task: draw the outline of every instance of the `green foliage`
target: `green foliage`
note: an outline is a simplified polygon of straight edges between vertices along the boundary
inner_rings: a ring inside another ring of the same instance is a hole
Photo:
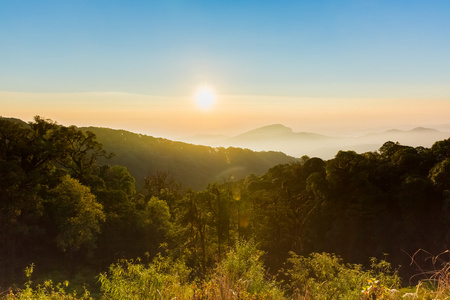
[[[431,150],[431,151],[436,158],[439,162],[447,158],[450,158],[450,137],[449,139],[438,141],[432,145]]]
[[[163,249],[166,255],[183,261],[191,271],[190,278],[196,278],[196,283],[218,297],[261,297],[275,291],[262,263],[274,275],[294,251],[304,266],[292,274],[291,291],[295,289],[304,297],[320,289],[326,290],[329,295],[355,295],[363,289],[369,295],[381,296],[387,288],[398,285],[382,262],[376,262],[368,272],[359,265],[348,265],[339,260],[341,256],[355,263],[365,263],[368,257],[378,257],[386,251],[394,265],[403,265],[402,275],[406,280],[415,272],[404,252],[413,253],[420,247],[438,253],[450,240],[449,179],[450,163],[449,140],[436,142],[431,149],[405,146],[392,142],[385,143],[378,152],[358,154],[352,151],[341,151],[331,160],[305,157],[295,161],[279,153],[256,153],[245,149],[201,147],[119,131],[94,128],[88,131],[62,126],[52,121],[37,117],[29,124],[0,119],[0,286],[9,286],[18,281],[23,268],[33,260],[49,274],[56,270],[78,279],[72,267],[80,266],[79,270],[102,270],[119,258],[141,257],[147,252],[150,259]],[[197,188],[215,181],[203,190],[183,189],[174,177]],[[249,175],[241,181],[235,179],[250,172],[261,174],[278,162],[292,162],[273,167],[263,175]],[[100,141],[110,150],[119,154],[110,160]],[[259,248],[245,244],[244,240],[254,240]],[[321,252],[338,254],[340,256],[313,254]],[[196,288],[188,288],[208,298]],[[130,172],[124,167],[115,164],[130,166]]]
[[[79,179],[82,183],[87,183],[97,159],[97,158],[102,157],[110,158],[112,155],[103,150],[102,145],[96,139],[96,135],[89,131],[84,132],[73,126],[68,127],[60,127],[58,132],[59,136],[65,145],[67,145],[64,149],[64,155],[57,162],[68,169],[73,177]]]
[[[363,287],[362,294],[362,299],[364,300],[377,299],[389,299],[391,294],[391,290],[387,287],[385,285],[381,284],[379,280],[369,279],[367,281],[367,285]]]
[[[173,235],[173,224],[171,221],[171,215],[167,203],[163,200],[161,200],[157,197],[152,196],[143,210],[139,215],[140,218],[139,223],[141,227],[141,237],[144,241],[145,250],[149,252],[153,255],[157,253],[161,244],[167,243]]]
[[[434,186],[438,188],[440,190],[450,190],[450,158],[447,158],[442,161],[438,163],[430,170],[429,177]]]
[[[218,229],[217,222],[218,221],[215,217],[218,207],[217,202],[217,195],[208,190],[202,192],[198,192],[188,189],[181,200],[177,204],[174,210],[174,214],[176,217],[175,221],[177,225],[177,241],[185,246],[177,248],[178,255],[183,257],[188,265],[193,268],[199,277],[206,276],[207,268],[213,265],[219,254],[219,250],[218,243],[219,239],[217,229]]]
[[[55,209],[54,214],[56,224],[59,230],[56,240],[58,247],[64,251],[73,252],[78,250],[83,246],[89,250],[95,247],[95,239],[100,230],[100,223],[106,220],[102,209],[102,205],[96,202],[95,196],[91,194],[90,189],[68,175],[66,175],[58,186],[51,190],[51,194],[53,198],[52,203]]]
[[[25,274],[27,278],[24,289],[11,290],[7,296],[6,294],[6,300],[27,300],[31,299],[38,300],[67,300],[86,299],[84,300],[92,299],[89,292],[85,289],[83,294],[80,296],[77,295],[76,291],[69,293],[65,290],[69,287],[69,282],[67,281],[62,282],[55,285],[51,280],[47,280],[42,284],[40,284],[33,288],[32,285],[31,277],[34,270],[34,264],[32,264],[25,269]]]
[[[289,285],[290,289],[294,295],[300,295],[314,299],[357,299],[363,295],[375,295],[379,297],[386,294],[390,290],[399,286],[399,278],[397,274],[391,270],[390,264],[383,260],[378,263],[374,258],[372,261],[372,269],[367,271],[364,270],[361,265],[353,264],[345,264],[341,258],[333,254],[323,253],[313,253],[308,257],[299,256],[295,253],[291,253],[291,257],[288,259],[287,264],[289,268],[286,273],[289,279]]]
[[[228,294],[230,288],[237,295],[236,299],[245,299],[249,298],[266,299],[283,299],[283,293],[276,285],[275,281],[268,280],[267,275],[262,260],[263,252],[257,249],[254,242],[238,242],[234,250],[230,250],[225,259],[218,264],[216,271],[211,280],[217,287],[219,294]]]
[[[115,190],[121,191],[127,195],[130,196],[136,193],[135,183],[135,179],[131,175],[125,167],[116,165],[112,166],[108,165],[103,165],[94,169],[94,174],[98,176],[99,185],[96,189]]]
[[[147,266],[139,260],[122,260],[110,266],[108,273],[102,273],[97,277],[101,288],[100,299],[237,299],[315,299],[393,299],[392,283],[398,285],[398,278],[387,262],[372,260],[372,268],[365,272],[360,265],[344,264],[341,259],[332,254],[316,253],[307,258],[300,257],[292,253],[288,263],[292,267],[287,272],[290,281],[289,286],[292,294],[289,298],[283,290],[282,283],[274,281],[267,273],[262,261],[262,251],[258,250],[254,242],[239,242],[213,270],[205,280],[190,279],[191,272],[182,261],[158,255]],[[56,299],[92,299],[90,294],[86,289],[79,297],[76,292],[68,293],[69,281],[54,285],[50,279],[34,287],[31,280],[34,264],[25,269],[27,280],[24,289],[11,290],[5,299],[40,299],[45,300]],[[438,295],[430,290],[419,290],[420,286],[416,287],[421,295]]]
[[[66,204],[52,201],[54,195],[50,195],[49,190],[58,191],[55,187],[60,183],[67,172],[75,176],[77,172],[69,172],[73,169],[80,168],[87,174],[92,173],[96,158],[103,152],[100,145],[93,135],[85,135],[74,127],[67,128],[52,121],[36,117],[34,121],[29,124],[0,119],[0,245],[0,258],[0,285],[6,280],[15,280],[20,269],[29,262],[41,257],[51,256],[55,254],[55,246],[54,239],[58,236],[58,244],[62,250],[77,249],[81,240],[90,241],[91,246],[95,246],[91,233],[98,232],[96,224],[88,223],[86,227],[81,223],[88,222],[87,216],[98,209],[95,203],[91,208],[87,208],[93,201],[88,193],[81,192],[80,199],[76,205],[73,201],[67,204],[77,211],[78,216],[62,214],[67,217],[76,219],[64,220],[55,216],[54,211],[58,207],[63,208]],[[73,197],[63,197],[62,201],[72,201]],[[59,193],[64,194],[61,187]]]
[[[192,294],[192,290],[187,283],[189,270],[182,262],[169,259],[158,256],[147,266],[145,266],[139,262],[141,261],[123,260],[116,264],[111,265],[108,273],[103,273],[99,275],[99,281],[101,285],[102,295],[102,299],[116,299],[120,300],[125,299],[175,299],[190,299]]]

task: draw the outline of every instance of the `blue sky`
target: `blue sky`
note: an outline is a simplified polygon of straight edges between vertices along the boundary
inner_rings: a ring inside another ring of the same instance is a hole
[[[438,1],[331,0],[325,1],[196,1],[32,0],[0,0],[0,92],[33,93],[118,93],[160,96],[163,101],[153,97],[153,102],[167,101],[167,97],[189,97],[199,84],[206,82],[213,85],[218,95],[229,96],[248,95],[249,102],[255,96],[267,96],[253,110],[277,97],[277,101],[288,110],[296,98],[318,99],[322,98],[355,99],[369,104],[374,99],[417,99],[443,101],[446,106],[450,95],[450,1]],[[13,114],[11,100],[1,109]],[[24,100],[16,105],[31,105]]]

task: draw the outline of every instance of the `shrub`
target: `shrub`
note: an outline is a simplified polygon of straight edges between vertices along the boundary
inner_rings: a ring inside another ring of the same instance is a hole
[[[383,260],[379,262],[372,258],[372,269],[367,271],[363,270],[362,266],[357,264],[345,264],[341,258],[333,254],[323,253],[313,253],[308,257],[303,257],[291,252],[291,256],[287,262],[289,268],[286,273],[290,281],[289,286],[294,298],[326,299],[358,299],[362,298],[370,299],[369,296],[375,295],[376,299],[381,299],[389,294],[390,289],[398,287],[400,282],[396,272],[392,271],[390,264]]]
[[[103,295],[102,299],[172,299],[176,296],[176,299],[191,299],[192,290],[187,283],[189,271],[185,264],[178,261],[174,261],[169,258],[164,258],[158,255],[147,267],[141,264],[139,260],[123,260],[116,264],[111,265],[108,273],[103,273],[99,275],[99,279]]]
[[[210,280],[203,281],[195,291],[196,299],[284,299],[282,290],[277,287],[274,280],[269,280],[266,275],[264,266],[261,260],[263,252],[257,249],[253,242],[239,242],[236,246],[235,250],[230,251],[224,260],[219,263],[215,271],[211,276]]]

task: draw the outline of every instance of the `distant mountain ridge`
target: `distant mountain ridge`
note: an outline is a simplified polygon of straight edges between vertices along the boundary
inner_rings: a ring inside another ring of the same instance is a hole
[[[129,131],[95,127],[83,127],[82,130],[88,130],[96,134],[98,140],[106,151],[114,153],[114,157],[102,160],[102,163],[125,166],[136,179],[137,187],[142,186],[144,177],[159,172],[167,172],[185,187],[192,187],[198,189],[203,189],[210,183],[243,178],[252,173],[259,175],[265,173],[273,166],[292,162],[297,159],[283,153],[271,151],[257,152],[246,149],[230,147],[226,148],[221,147],[215,148],[208,146],[202,146],[139,134],[133,133]]]
[[[292,129],[281,124],[272,124],[274,125],[270,125],[251,130],[242,134],[241,134],[236,137],[249,136],[258,135],[279,134],[289,134],[294,133]]]
[[[229,138],[228,141],[233,143],[240,142],[247,142],[251,140],[266,139],[274,140],[287,139],[292,139],[294,140],[300,138],[319,139],[330,138],[323,135],[318,134],[314,133],[300,132],[295,132],[290,128],[280,124],[276,124],[272,125],[266,126],[249,131],[239,135],[235,137]]]
[[[365,136],[375,135],[388,134],[393,134],[416,133],[421,133],[425,132],[430,133],[442,133],[442,132],[436,129],[430,128],[420,127],[416,127],[410,130],[391,129],[380,133],[374,132],[366,134]]]
[[[382,132],[376,132],[354,137],[330,136],[308,132],[294,132],[292,129],[281,124],[273,124],[248,131],[233,137],[226,137],[221,139],[216,136],[214,140],[206,138],[202,140],[201,138],[194,140],[188,138],[183,140],[189,142],[213,146],[221,146],[225,147],[229,146],[247,148],[257,151],[269,150],[280,151],[292,156],[299,157],[304,155],[320,157],[324,159],[332,158],[340,150],[353,150],[359,152],[377,151],[386,141],[392,141],[407,145],[430,147],[435,141],[448,138],[450,134],[432,128],[416,127],[410,130],[405,130],[393,129]]]

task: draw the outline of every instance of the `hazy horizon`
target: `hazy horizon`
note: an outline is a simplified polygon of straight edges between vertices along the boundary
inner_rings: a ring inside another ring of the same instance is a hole
[[[445,131],[449,124],[447,114],[450,109],[450,103],[440,100],[423,103],[419,100],[397,99],[377,99],[370,103],[352,104],[349,99],[309,99],[291,98],[289,108],[278,107],[277,97],[245,96],[218,96],[224,103],[217,104],[217,108],[206,112],[197,110],[189,98],[166,97],[167,105],[157,104],[150,100],[162,98],[156,96],[114,93],[14,93],[0,92],[2,103],[7,105],[2,111],[2,116],[19,118],[25,121],[31,121],[35,115],[51,119],[63,125],[94,126],[122,129],[138,133],[173,139],[179,139],[202,134],[234,136],[257,128],[275,124],[281,124],[291,128],[297,132],[309,132],[337,136],[355,136],[392,129],[408,130],[417,127],[428,127]],[[256,102],[262,99],[266,101],[268,108],[258,109]],[[246,97],[257,100],[239,104],[239,99]],[[64,105],[68,105],[70,110],[58,103],[65,98]],[[84,110],[83,104],[88,105],[90,110]],[[116,102],[110,103],[111,99],[120,99]],[[244,105],[248,106],[246,111],[242,109]],[[255,105],[255,110],[250,109]]]

